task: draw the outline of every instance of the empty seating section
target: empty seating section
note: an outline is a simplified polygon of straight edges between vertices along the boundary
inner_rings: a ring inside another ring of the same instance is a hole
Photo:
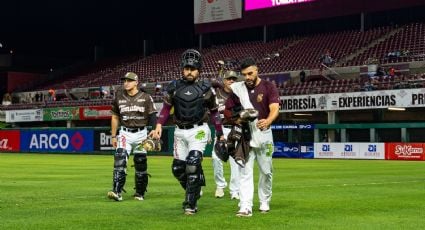
[[[327,33],[287,39],[281,39],[265,43],[257,41],[230,44],[202,49],[204,66],[202,71],[205,75],[216,77],[219,68],[232,69],[236,68],[242,58],[249,56],[256,58],[262,73],[275,73],[305,69],[310,70],[320,68],[320,57],[327,49],[335,60],[338,66],[350,66],[363,65],[369,58],[377,58],[381,63],[406,62],[418,60],[425,60],[425,23],[414,23],[397,28],[381,27],[362,32],[351,30],[331,33]],[[46,90],[50,88],[63,89],[95,87],[121,84],[119,77],[130,71],[137,73],[141,78],[141,83],[164,82],[180,77],[181,73],[180,62],[180,56],[184,49],[178,49],[156,54],[143,58],[135,58],[99,64],[93,68],[86,70],[63,79],[59,79],[47,85],[34,89],[33,91]],[[342,93],[362,90],[364,86],[364,81],[357,79],[342,79],[333,81],[313,81],[281,86],[280,95],[294,95],[337,92]],[[399,79],[380,79],[376,89],[388,89],[395,88]],[[80,105],[91,103],[109,104],[109,101],[100,100],[96,101],[75,102]],[[48,106],[64,106],[74,102],[50,102]],[[366,48],[371,44],[375,43],[374,47]],[[224,65],[219,65],[219,60],[223,61]],[[403,51],[402,55],[396,51]]]
[[[370,58],[374,58],[378,59],[382,63],[392,63],[401,62],[420,61],[425,60],[425,23],[416,23],[401,27],[399,31],[389,38],[383,41],[368,49],[349,62],[344,65],[351,66],[364,64],[364,61]]]
[[[367,91],[366,87],[366,83],[372,81],[373,90],[386,90],[408,88],[425,88],[425,74],[414,74],[406,76],[403,75],[391,77],[392,76],[385,76],[373,78],[373,80],[369,78],[338,79],[329,81],[321,80],[323,81],[310,81],[302,83],[301,82],[291,85],[289,84],[279,87],[279,93],[281,96],[298,95],[317,94],[338,93],[342,93],[363,91]]]

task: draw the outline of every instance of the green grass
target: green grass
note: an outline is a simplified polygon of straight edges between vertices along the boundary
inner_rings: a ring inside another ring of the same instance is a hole
[[[254,200],[254,215],[250,218],[241,218],[235,217],[238,202],[229,198],[217,199],[213,197],[215,188],[212,176],[211,158],[206,158],[203,163],[208,185],[203,188],[204,194],[198,204],[200,211],[194,216],[185,216],[180,208],[185,194],[171,173],[171,157],[150,157],[148,161],[151,176],[146,200],[141,202],[132,200],[134,168],[129,168],[124,202],[113,202],[105,197],[111,186],[113,157],[103,155],[19,154],[1,153],[0,158],[0,229],[190,229],[422,229],[425,225],[425,162],[348,160],[317,160],[274,159],[274,174],[273,195],[270,214],[261,214],[258,210],[258,199],[256,193]],[[228,163],[225,170],[228,179]]]

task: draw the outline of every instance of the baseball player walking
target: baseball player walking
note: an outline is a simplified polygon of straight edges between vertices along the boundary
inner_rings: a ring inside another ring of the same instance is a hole
[[[258,193],[260,204],[259,210],[263,213],[267,213],[270,209],[269,205],[272,194],[272,183],[273,171],[272,167],[273,139],[272,132],[270,126],[274,120],[278,117],[279,111],[279,97],[277,88],[273,83],[262,79],[258,75],[258,68],[253,58],[245,58],[240,65],[241,73],[245,78],[244,82],[236,82],[231,85],[232,92],[225,104],[225,117],[230,120],[232,115],[231,108],[242,106],[243,109],[256,109],[258,112],[258,118],[248,124],[251,134],[249,156],[244,168],[240,167],[240,208],[236,215],[240,217],[248,217],[252,216],[253,197],[254,191],[253,171],[254,161],[257,161],[259,169]]]
[[[159,139],[162,132],[162,126],[168,120],[171,108],[174,107],[174,119],[176,126],[174,134],[174,159],[172,165],[172,173],[186,191],[183,206],[185,215],[193,215],[198,211],[197,202],[200,197],[201,190],[201,186],[205,186],[205,179],[201,163],[203,157],[203,153],[207,144],[211,137],[211,130],[207,124],[208,114],[215,127],[217,137],[224,141],[221,119],[219,115],[215,92],[208,81],[204,81],[199,79],[200,70],[202,65],[200,53],[192,48],[182,53],[181,66],[183,70],[183,78],[170,83],[167,88],[167,94],[164,98],[163,106],[155,129],[150,134],[153,138]]]
[[[216,92],[220,115],[223,120],[224,125],[226,125],[226,120],[224,120],[224,115],[225,103],[231,92],[230,85],[238,80],[238,74],[234,71],[225,71],[223,79],[223,87],[216,88]],[[224,190],[227,186],[227,183],[224,177],[223,170],[223,163],[221,159],[217,155],[213,147],[212,156],[212,162],[214,175],[214,179],[216,184],[215,198],[220,198],[224,197]],[[238,165],[233,158],[229,158],[231,173],[230,182],[229,186],[230,194],[231,199],[239,199],[239,169]],[[230,130],[230,128],[224,126],[223,131],[226,140]],[[215,138],[215,142],[217,141]]]
[[[134,153],[135,181],[135,187],[136,191],[134,195],[134,200],[144,200],[146,189],[148,185],[147,160],[147,151],[140,146],[141,142],[147,138],[147,132],[146,125],[148,124],[155,128],[156,120],[156,109],[152,97],[148,94],[138,89],[138,76],[134,73],[128,71],[121,79],[123,82],[123,87],[117,90],[112,107],[111,130],[112,145],[116,150],[114,156],[113,185],[112,190],[107,194],[109,198],[118,201],[122,200],[122,193],[126,180],[126,169],[130,153]]]

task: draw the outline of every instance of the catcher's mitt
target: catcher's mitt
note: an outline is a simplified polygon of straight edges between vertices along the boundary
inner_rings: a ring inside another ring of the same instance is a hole
[[[229,159],[229,154],[227,150],[226,141],[217,140],[214,146],[214,149],[216,154],[219,159],[225,162]]]
[[[151,137],[148,137],[148,138],[143,141],[142,140],[141,147],[148,152],[157,152],[161,151],[161,140],[155,139]]]

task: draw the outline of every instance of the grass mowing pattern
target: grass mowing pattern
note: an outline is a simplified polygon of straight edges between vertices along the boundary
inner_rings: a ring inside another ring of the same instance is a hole
[[[9,154],[1,153],[0,158],[0,229],[356,229],[422,229],[425,225],[425,162],[358,160],[318,160],[274,159],[274,174],[273,197],[269,214],[261,214],[258,210],[258,196],[254,196],[253,218],[241,218],[235,217],[238,202],[229,198],[228,190],[224,199],[213,198],[215,189],[210,158],[205,158],[203,164],[208,186],[203,188],[204,194],[198,204],[200,211],[194,216],[184,216],[181,208],[184,192],[171,173],[172,157],[148,157],[148,170],[151,175],[146,201],[136,201],[132,199],[134,181],[134,168],[129,167],[124,202],[114,202],[106,198],[106,193],[111,188],[113,156],[100,155]],[[225,174],[228,179],[229,166],[225,163]],[[255,181],[259,177],[255,171]]]

